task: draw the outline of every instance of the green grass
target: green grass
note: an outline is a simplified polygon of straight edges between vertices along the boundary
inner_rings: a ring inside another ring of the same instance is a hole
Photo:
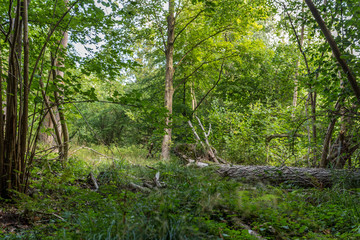
[[[31,224],[31,229],[18,228],[11,233],[9,228],[1,229],[0,239],[170,239],[256,239],[240,226],[239,221],[246,224],[267,239],[360,239],[360,233],[360,199],[358,190],[347,191],[338,187],[331,189],[294,189],[290,191],[284,187],[276,187],[260,185],[250,186],[220,177],[214,173],[214,167],[202,169],[191,167],[185,167],[175,159],[165,163],[160,162],[155,159],[145,159],[146,150],[134,148],[120,149],[113,159],[100,159],[98,154],[78,151],[70,160],[64,170],[58,163],[52,163],[50,168],[45,164],[39,164],[34,169],[30,196],[20,195],[15,205],[0,205],[3,211],[8,211],[10,207],[16,209],[17,213]],[[160,181],[165,183],[166,187],[147,193],[136,191],[129,186],[130,182],[141,185],[143,181],[151,181],[158,171],[160,175]],[[85,180],[91,171],[97,176],[100,188],[95,192]],[[104,147],[93,147],[93,149],[107,155],[111,154]],[[144,166],[149,164],[154,170]]]
[[[118,160],[122,160],[126,161],[129,165],[144,165],[142,166],[154,164],[158,162],[158,158],[150,158],[146,159],[147,153],[148,155],[148,150],[142,147],[137,146],[121,147],[121,148],[114,145],[110,146],[98,145],[94,145],[83,149],[82,146],[73,146],[70,151],[70,153],[73,153],[72,156],[85,162],[92,166],[96,166],[104,164],[110,164],[113,159]]]

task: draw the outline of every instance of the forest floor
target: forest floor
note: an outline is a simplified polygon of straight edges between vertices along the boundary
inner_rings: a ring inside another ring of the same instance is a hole
[[[4,200],[0,202],[0,239],[148,239],[360,239],[360,189],[343,189],[340,185],[329,189],[304,189],[288,184],[273,186],[260,184],[248,185],[218,176],[215,172],[216,166],[203,168],[185,167],[177,158],[165,163],[154,159],[145,159],[146,151],[135,147],[110,151],[100,147],[94,147],[101,155],[88,149],[80,149],[74,153],[65,167],[56,162],[46,161],[34,167],[29,195],[14,193],[16,201],[8,202]],[[115,153],[115,158],[105,158],[110,152]]]

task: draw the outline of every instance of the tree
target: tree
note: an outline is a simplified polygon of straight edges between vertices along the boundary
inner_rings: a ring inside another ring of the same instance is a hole
[[[61,106],[61,101],[64,97],[64,94],[61,85],[63,85],[64,72],[59,69],[64,67],[64,57],[59,57],[65,55],[68,43],[68,29],[64,29],[60,31],[61,39],[58,44],[56,44],[55,52],[51,52],[50,57],[51,64],[52,68],[51,74],[53,83],[58,89],[57,91],[54,91],[54,99],[56,105],[51,107],[50,100],[45,91],[43,94],[44,101],[46,105],[49,110],[47,114],[45,115],[43,123],[43,127],[46,132],[39,133],[39,140],[49,146],[55,145],[58,149],[61,161],[64,162],[66,161],[68,156],[69,142],[69,135],[64,113]],[[61,7],[54,7],[54,10],[59,9],[66,13],[68,1],[64,0],[64,1],[55,3]],[[54,135],[48,133],[48,131],[53,129]]]
[[[72,2],[67,11],[60,14],[51,25],[50,29],[48,33],[35,40],[29,36],[41,32],[39,31],[29,31],[29,16],[34,16],[35,10],[29,0],[9,1],[5,6],[6,10],[1,12],[7,21],[0,29],[2,34],[0,51],[2,55],[0,56],[1,62],[0,107],[4,112],[4,117],[1,117],[0,124],[0,193],[1,197],[9,197],[11,191],[26,192],[31,166],[35,155],[36,145],[40,127],[44,119],[44,115],[50,108],[40,106],[39,95],[42,89],[37,85],[41,82],[44,66],[43,57],[45,56],[47,47],[49,47],[55,32],[61,23],[78,1]],[[4,64],[4,54],[8,54],[7,58],[8,62]],[[29,110],[33,112],[31,117],[32,121],[29,123]],[[38,43],[37,48],[32,45],[34,42]],[[39,30],[35,23],[33,28]],[[30,91],[37,93],[29,95]],[[2,89],[5,84],[6,90]],[[8,74],[3,74],[5,70]],[[5,83],[3,78],[7,78]]]
[[[305,0],[305,1],[313,15],[330,46],[335,57],[342,69],[348,80],[357,99],[360,103],[360,89],[356,81],[356,79],[352,71],[349,67],[345,60],[342,57],[342,55],[331,33],[327,27],[325,23],[317,9],[311,0]]]
[[[357,100],[357,106],[360,101],[360,89],[357,83],[356,78],[353,72],[349,66],[347,62],[343,57],[341,52],[340,52],[339,48],[326,24],[314,4],[311,0],[305,0],[305,1],[309,8],[318,25],[325,37],[332,51],[333,55],[343,71],[346,76],[348,81]],[[358,145],[352,146],[346,146],[350,144],[344,142],[346,128],[343,122],[342,127],[337,143],[339,144],[338,157],[339,158],[340,153],[343,157],[342,161],[337,160],[332,163],[335,167],[344,167],[346,161],[350,161],[352,153],[358,148]],[[323,150],[320,165],[322,167],[326,167],[330,164],[332,156],[327,156],[329,153],[329,146],[332,133],[334,129],[336,118],[332,118],[330,123],[327,129],[327,132],[325,136]],[[341,107],[342,102],[341,98],[336,102],[335,111],[339,111]],[[341,18],[343,18],[342,13],[342,5],[341,8]],[[351,1],[348,2],[349,6],[352,5]]]
[[[136,2],[130,1],[125,3],[122,16],[127,28],[132,30],[138,32],[137,39],[147,33],[145,42],[152,45],[154,52],[158,51],[163,53],[165,58],[164,62],[165,74],[165,88],[164,105],[168,112],[165,122],[164,136],[162,143],[162,159],[168,159],[170,155],[170,149],[171,143],[174,98],[174,94],[178,84],[185,85],[186,81],[189,77],[184,76],[180,81],[174,80],[188,69],[187,72],[193,72],[183,64],[192,58],[192,66],[201,65],[198,69],[192,69],[195,74],[207,62],[214,62],[214,58],[211,58],[206,61],[196,56],[198,49],[205,46],[212,46],[220,52],[214,53],[216,57],[224,57],[230,53],[226,51],[226,47],[220,47],[222,43],[227,40],[223,37],[229,33],[235,33],[245,36],[255,24],[256,20],[266,16],[266,7],[263,1],[253,1],[250,3],[238,0],[230,1],[176,1],[172,0],[159,2],[160,1],[145,1]],[[161,7],[166,3],[166,9]]]
[[[169,10],[167,18],[167,43],[165,49],[166,61],[165,88],[165,107],[168,111],[168,115],[165,119],[165,123],[167,127],[165,129],[165,133],[162,144],[162,148],[161,157],[166,160],[170,158],[170,151],[172,128],[170,127],[171,123],[171,119],[173,104],[173,96],[174,92],[173,85],[173,80],[175,71],[174,66],[174,54],[175,32],[175,0],[169,0],[168,6]]]

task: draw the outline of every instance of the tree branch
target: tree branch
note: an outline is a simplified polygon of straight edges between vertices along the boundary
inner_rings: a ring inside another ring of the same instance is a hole
[[[75,1],[61,17],[57,22],[53,28],[49,33],[41,50],[36,60],[35,65],[33,69],[33,71],[31,75],[30,80],[29,86],[31,86],[33,78],[34,78],[36,70],[43,52],[44,52],[47,45],[51,37],[57,28],[65,17],[77,3],[81,1],[82,0],[78,0],[76,1]]]
[[[358,101],[359,103],[360,101],[360,89],[356,81],[356,79],[351,70],[344,59],[342,57],[339,49],[331,33],[328,29],[319,12],[311,0],[305,0],[305,1],[313,15],[323,33],[329,44],[335,57],[340,65],[343,71],[347,76],[349,82]]]
[[[185,77],[181,79],[180,78],[181,82],[177,84],[177,85],[174,89],[175,92],[177,88],[181,86],[184,82],[199,70],[203,65],[222,60],[232,57],[237,56],[237,54],[231,54],[233,55],[229,55],[224,57],[209,61],[206,61],[202,63],[197,68],[196,67],[194,71]]]
[[[207,37],[203,39],[196,44],[185,53],[178,63],[177,63],[175,68],[177,68],[181,63],[185,57],[197,47],[204,42],[209,39],[227,30],[229,30],[229,28],[227,28],[231,25],[228,25],[228,26],[222,29]]]
[[[301,40],[300,40],[296,30],[292,21],[292,19],[284,3],[283,5],[290,22],[291,26],[296,37],[298,46],[301,53],[303,55],[307,70],[308,74],[310,74],[311,73],[308,63],[306,55],[302,48],[302,45]]]
[[[202,11],[198,11],[200,12],[188,22],[179,32],[175,37],[174,40],[174,44],[176,40],[181,33],[194,21],[199,17],[202,12],[204,12],[204,10],[200,10]]]
[[[205,95],[199,102],[195,108],[194,109],[191,115],[195,114],[194,113],[204,100],[208,95],[218,84],[220,82],[223,70],[224,62],[226,60],[223,60],[219,73],[219,76],[217,81],[214,85]]]

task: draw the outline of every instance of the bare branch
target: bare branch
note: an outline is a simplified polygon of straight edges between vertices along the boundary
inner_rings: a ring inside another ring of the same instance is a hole
[[[207,135],[206,133],[206,137],[209,137],[211,133],[211,123],[209,123],[209,129]]]
[[[196,140],[196,142],[201,144],[204,150],[205,149],[206,149],[205,145],[197,133],[193,125],[192,126],[192,122],[189,120],[188,119],[188,124],[192,130]]]

